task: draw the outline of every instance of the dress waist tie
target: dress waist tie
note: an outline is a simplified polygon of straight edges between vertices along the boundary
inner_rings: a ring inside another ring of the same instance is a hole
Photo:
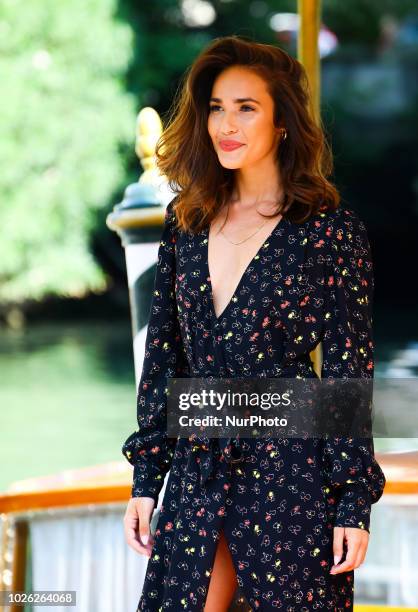
[[[213,475],[216,458],[229,464],[241,463],[245,457],[241,439],[239,435],[221,438],[213,438],[197,436],[194,434],[188,438],[192,445],[191,452],[197,455],[197,461],[200,471],[200,483],[203,487]],[[285,378],[292,378],[300,373],[299,366],[303,364],[308,366],[308,374],[311,369],[312,376],[316,377],[309,354],[305,354],[300,356],[297,360],[287,360],[283,359],[279,367],[281,373],[280,377]]]

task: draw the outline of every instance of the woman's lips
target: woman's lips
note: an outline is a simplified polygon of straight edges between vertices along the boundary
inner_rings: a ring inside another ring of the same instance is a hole
[[[231,151],[245,145],[242,143],[236,142],[220,141],[220,146],[222,150],[227,151]]]

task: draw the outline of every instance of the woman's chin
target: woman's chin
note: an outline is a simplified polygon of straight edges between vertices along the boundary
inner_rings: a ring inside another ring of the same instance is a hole
[[[220,163],[222,167],[232,170],[242,168],[243,165],[241,161],[235,160],[229,160],[218,158]]]

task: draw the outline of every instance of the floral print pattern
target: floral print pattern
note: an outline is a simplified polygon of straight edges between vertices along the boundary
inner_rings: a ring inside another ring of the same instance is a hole
[[[204,610],[217,544],[223,529],[236,570],[238,586],[235,603],[245,610],[300,612],[329,609],[336,612],[353,610],[354,570],[331,576],[328,572],[333,564],[333,526],[348,526],[370,531],[370,509],[382,496],[386,479],[374,455],[373,438],[266,438],[260,439],[168,438],[166,432],[166,405],[167,379],[173,377],[316,377],[309,355],[320,341],[323,348],[322,378],[373,377],[372,301],[374,284],[371,251],[364,223],[354,211],[345,207],[318,213],[300,225],[282,217],[247,267],[231,299],[219,317],[215,315],[208,264],[208,228],[196,234],[180,231],[175,227],[174,199],[167,208],[159,250],[152,303],[146,338],[143,368],[137,396],[137,428],[124,443],[121,451],[133,467],[132,497],[151,496],[157,501],[166,473],[170,470],[138,610],[149,612]]]

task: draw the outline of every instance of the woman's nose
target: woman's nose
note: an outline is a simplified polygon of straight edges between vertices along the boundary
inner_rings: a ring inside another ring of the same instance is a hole
[[[225,113],[223,118],[222,119],[220,129],[221,127],[221,132],[226,135],[229,135],[230,132],[235,132],[236,128],[235,121],[231,115],[227,113]]]

